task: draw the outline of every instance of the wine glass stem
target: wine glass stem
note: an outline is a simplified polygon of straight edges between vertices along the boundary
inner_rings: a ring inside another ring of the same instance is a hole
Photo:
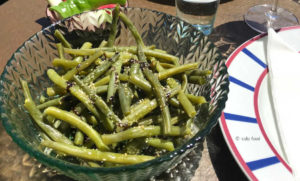
[[[273,13],[276,13],[277,11],[278,4],[278,0],[274,0],[274,2],[272,6],[272,9],[271,9]]]

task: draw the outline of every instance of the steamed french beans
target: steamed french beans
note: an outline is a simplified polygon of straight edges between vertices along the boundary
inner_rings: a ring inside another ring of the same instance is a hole
[[[57,44],[58,57],[53,59],[52,64],[56,69],[48,69],[47,74],[54,86],[46,88],[48,97],[38,105],[33,102],[26,81],[21,81],[24,91],[25,107],[35,122],[46,136],[42,137],[41,145],[52,149],[60,155],[64,154],[75,157],[83,165],[102,167],[117,164],[135,164],[150,160],[163,153],[172,151],[181,144],[178,140],[185,140],[191,137],[194,133],[192,128],[197,109],[203,109],[207,99],[201,96],[191,94],[189,84],[206,84],[211,70],[198,70],[199,63],[193,63],[179,64],[179,58],[152,45],[146,47],[137,29],[128,17],[117,6],[113,12],[113,19],[108,39],[96,43],[97,47],[93,48],[91,42],[86,42],[78,49],[65,38],[59,30],[55,31],[56,38],[61,42]],[[136,46],[117,46],[115,40],[117,35],[119,22],[123,22],[130,31],[136,42]],[[55,127],[60,130],[64,124],[68,124],[69,131],[58,131]],[[56,70],[62,68],[62,72]]]
[[[89,160],[101,161],[105,161],[113,163],[134,164],[140,163],[143,162],[154,159],[156,157],[151,156],[141,155],[132,155],[124,154],[109,152],[102,152],[98,150],[93,149],[89,149],[82,147],[72,146],[56,142],[43,140],[41,143],[42,145],[70,155],[72,155],[76,157],[83,158]]]
[[[164,140],[157,138],[147,138],[146,141],[146,143],[150,145],[151,146],[158,148],[165,149],[168,151],[174,151],[175,147],[174,149],[174,145],[173,142],[165,140]]]
[[[112,47],[115,41],[116,36],[117,32],[118,21],[119,19],[120,7],[118,3],[113,11],[113,19],[112,21],[110,33],[108,38],[107,45],[108,47]]]
[[[112,134],[103,134],[102,137],[103,142],[108,145],[126,140],[135,139],[133,138],[149,137],[153,136],[164,135],[164,133],[160,126],[136,126],[138,127],[133,127],[121,132]],[[170,126],[170,130],[169,135],[172,136],[184,136],[185,134],[185,129],[178,126]]]
[[[94,91],[86,86],[80,79],[75,76],[74,75],[74,79],[77,84],[82,88],[84,92],[86,92],[89,97],[95,102],[95,104],[102,113],[104,114],[105,118],[103,121],[104,126],[110,131],[113,131],[114,127],[114,122],[116,123],[120,122],[120,120],[118,116],[112,111],[101,97],[94,93]]]
[[[23,80],[21,80],[22,87],[24,92],[25,101],[24,106],[37,124],[50,138],[58,142],[59,142],[71,145],[73,144],[67,137],[57,130],[49,125],[48,125],[43,122],[43,116],[39,109],[36,106],[33,100],[32,99],[28,86],[27,82]]]
[[[62,110],[58,108],[52,107],[48,107],[44,112],[48,115],[50,115],[59,119],[67,122],[73,126],[79,129],[91,138],[99,150],[106,151],[110,150],[109,149],[109,147],[103,143],[101,137],[97,131],[95,130],[89,125],[83,121],[76,115],[67,111]]]

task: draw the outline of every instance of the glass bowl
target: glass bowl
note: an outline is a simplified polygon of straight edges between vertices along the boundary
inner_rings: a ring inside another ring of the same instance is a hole
[[[199,69],[208,69],[212,70],[212,74],[209,79],[209,83],[203,86],[197,86],[193,85],[188,87],[191,92],[198,95],[204,95],[209,102],[209,115],[205,120],[198,115],[195,119],[196,126],[199,130],[195,136],[174,151],[153,160],[139,164],[127,166],[108,168],[91,168],[78,165],[48,155],[43,153],[43,149],[40,145],[40,139],[39,132],[29,115],[25,110],[23,105],[24,99],[23,93],[20,82],[20,78],[28,81],[30,90],[35,101],[38,102],[38,97],[51,83],[46,74],[46,70],[53,67],[52,60],[58,56],[55,44],[57,41],[53,35],[55,29],[59,29],[72,44],[77,48],[84,41],[89,41],[98,46],[103,39],[107,39],[109,32],[106,24],[98,26],[89,23],[88,19],[83,18],[86,13],[76,15],[70,18],[56,23],[42,30],[31,37],[16,51],[8,62],[1,77],[0,87],[1,113],[1,119],[7,132],[20,147],[43,164],[60,172],[65,175],[77,180],[144,180],[158,175],[164,171],[175,166],[191,151],[192,151],[211,130],[215,126],[227,99],[228,89],[229,83],[227,69],[225,65],[225,60],[208,38],[194,28],[189,24],[173,16],[163,13],[146,9],[134,8],[126,8],[121,10],[132,20],[144,41],[145,45],[154,45],[158,48],[166,50],[169,53],[180,57],[180,63],[195,62],[200,62]],[[116,39],[116,45],[135,45],[135,40],[125,25],[121,23],[119,26],[119,32]]]

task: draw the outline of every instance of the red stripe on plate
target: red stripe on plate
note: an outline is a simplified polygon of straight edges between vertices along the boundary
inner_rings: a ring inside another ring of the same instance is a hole
[[[221,116],[221,121],[223,129],[224,132],[227,138],[227,141],[228,143],[231,147],[231,149],[234,153],[240,164],[251,179],[253,181],[258,181],[258,180],[251,170],[247,165],[246,163],[240,154],[232,138],[228,128],[227,125],[226,120],[223,112]]]

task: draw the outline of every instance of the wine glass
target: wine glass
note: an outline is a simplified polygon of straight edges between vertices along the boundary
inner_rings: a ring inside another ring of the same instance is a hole
[[[261,32],[259,33],[267,32],[268,27],[271,27],[276,30],[277,29],[284,27],[298,25],[298,20],[295,15],[288,11],[288,10],[278,7],[278,0],[274,0],[274,1],[273,5],[267,4],[257,5],[250,8],[244,16],[245,21],[247,24],[249,26],[256,31]]]

